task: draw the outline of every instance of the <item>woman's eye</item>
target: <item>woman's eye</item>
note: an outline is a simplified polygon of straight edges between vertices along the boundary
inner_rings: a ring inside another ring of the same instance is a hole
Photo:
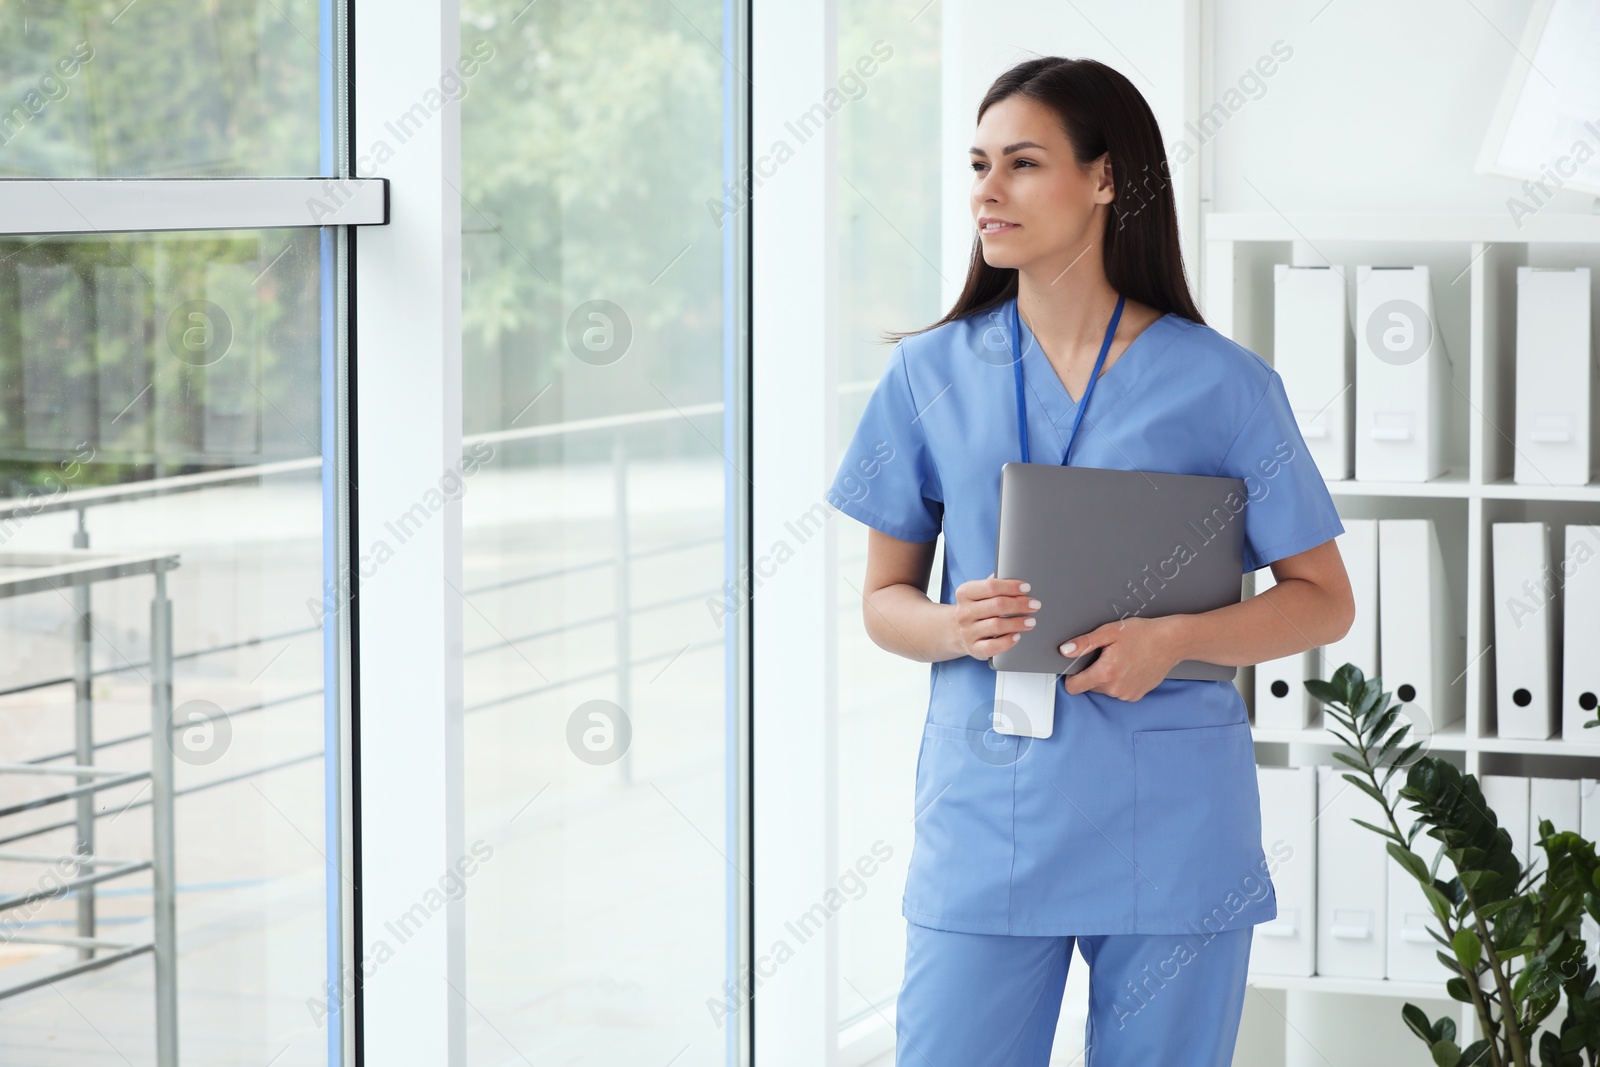
[[[984,170],[986,166],[983,162],[973,161],[971,165],[972,170],[976,172]],[[1032,161],[1024,159],[1019,159],[1014,161],[1015,166],[1025,165],[1031,167],[1037,166]]]

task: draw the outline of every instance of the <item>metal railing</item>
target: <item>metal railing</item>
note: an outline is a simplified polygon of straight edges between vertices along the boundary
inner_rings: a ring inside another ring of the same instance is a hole
[[[77,831],[73,853],[53,856],[24,853],[0,853],[0,861],[52,864],[70,877],[0,898],[0,914],[70,895],[77,896],[76,936],[7,933],[4,941],[75,947],[80,960],[51,974],[0,987],[0,999],[17,995],[59,979],[85,973],[149,952],[154,956],[157,1049],[160,1067],[176,1067],[177,1057],[174,771],[171,745],[151,744],[149,770],[121,770],[95,766],[91,690],[88,675],[92,634],[87,613],[90,589],[95,583],[152,574],[150,683],[152,738],[171,728],[172,709],[171,603],[166,590],[166,573],[179,564],[175,553],[111,554],[79,548],[50,552],[0,551],[0,568],[21,572],[0,579],[0,600],[47,591],[70,591],[75,610],[83,611],[74,630],[75,706],[73,764],[53,767],[34,763],[0,763],[0,774],[70,776],[77,785],[0,807],[0,818],[72,801],[77,815],[68,825]],[[96,853],[94,800],[99,792],[143,781],[150,783],[152,859],[145,861],[111,859]],[[147,869],[152,873],[152,939],[144,942],[117,942],[96,936],[95,886]]]

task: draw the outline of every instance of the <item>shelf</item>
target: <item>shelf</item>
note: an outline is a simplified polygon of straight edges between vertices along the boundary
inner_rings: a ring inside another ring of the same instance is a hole
[[[1325,728],[1317,727],[1303,729],[1259,728],[1252,726],[1253,741],[1267,743],[1298,743],[1343,748],[1348,747]],[[1434,732],[1429,748],[1433,750],[1454,751],[1470,751],[1478,742],[1466,736],[1464,722],[1459,719]],[[1600,745],[1596,745],[1596,752],[1600,754]]]
[[[1425,264],[1431,268],[1438,330],[1449,338],[1452,394],[1442,416],[1446,472],[1426,482],[1340,480],[1325,483],[1343,519],[1426,518],[1434,522],[1445,564],[1453,629],[1436,654],[1449,657],[1453,701],[1462,717],[1434,735],[1430,748],[1475,774],[1482,771],[1486,753],[1495,767],[1507,762],[1499,756],[1571,757],[1570,774],[1593,774],[1589,761],[1600,760],[1600,729],[1580,738],[1529,741],[1496,738],[1492,527],[1502,521],[1544,521],[1558,525],[1600,522],[1600,476],[1585,485],[1518,484],[1512,479],[1517,451],[1506,433],[1515,423],[1517,272],[1523,267],[1600,269],[1600,213],[1540,213],[1517,224],[1501,213],[1458,214],[1215,212],[1204,216],[1203,300],[1212,326],[1270,362],[1274,344],[1275,266],[1285,263],[1366,263]],[[1325,761],[1342,744],[1319,725],[1305,730],[1253,729],[1256,742],[1308,745],[1307,759]],[[1353,269],[1345,281],[1353,291]]]
[[[1475,751],[1591,757],[1600,757],[1600,735],[1594,740],[1569,740],[1558,737],[1545,740],[1483,738],[1473,741]]]
[[[1504,739],[1496,737],[1474,738],[1467,737],[1463,720],[1458,720],[1434,733],[1430,750],[1453,752],[1494,752],[1600,758],[1600,728],[1596,728],[1594,740],[1569,740],[1558,737],[1545,740]],[[1304,729],[1260,728],[1252,726],[1253,741],[1260,743],[1290,743],[1342,748],[1347,747],[1324,728],[1316,727]]]
[[[1517,269],[1586,267],[1600,272],[1600,213],[1537,212],[1516,222],[1508,213],[1264,212],[1204,213],[1199,244],[1202,306],[1212,327],[1273,364],[1275,353],[1275,272],[1277,265],[1333,266],[1346,283],[1347,311],[1354,317],[1356,268],[1360,265],[1428,266],[1434,288],[1433,321],[1450,357],[1448,397],[1441,412],[1445,474],[1425,482],[1330,480],[1326,485],[1343,519],[1431,519],[1439,536],[1449,590],[1451,622],[1434,653],[1447,658],[1451,703],[1462,715],[1432,735],[1430,751],[1469,773],[1525,773],[1600,778],[1600,729],[1582,731],[1593,738],[1526,740],[1494,737],[1496,713],[1492,528],[1497,521],[1600,523],[1600,478],[1582,486],[1516,484],[1512,479],[1517,449],[1507,434],[1516,426]],[[1248,983],[1258,989],[1385,998],[1327,1006],[1342,1018],[1377,1018],[1407,1001],[1449,1003],[1463,1034],[1476,1033],[1472,1007],[1450,999],[1444,985],[1450,973],[1440,965],[1437,980],[1417,981],[1249,973]],[[1255,742],[1303,746],[1289,751],[1289,765],[1330,764],[1349,771],[1331,757],[1345,746],[1317,721],[1310,729],[1251,729]],[[1383,1062],[1403,1058],[1387,1048],[1368,1056]],[[1283,762],[1278,753],[1261,750],[1258,764]],[[1381,673],[1376,662],[1361,665],[1370,675]],[[1291,1046],[1298,1040],[1291,1028],[1284,1031]]]
[[[1486,498],[1565,501],[1600,503],[1600,483],[1592,482],[1583,486],[1516,484],[1509,477],[1499,479],[1477,488],[1477,494]]]
[[[1540,213],[1517,222],[1504,213],[1438,214],[1402,213],[1311,213],[1286,215],[1270,212],[1210,212],[1203,217],[1206,241],[1294,241],[1323,242],[1355,241],[1382,242],[1600,243],[1600,214]]]
[[[1333,497],[1426,497],[1456,499],[1471,499],[1475,498],[1588,503],[1600,503],[1600,481],[1578,486],[1516,484],[1506,477],[1484,485],[1474,484],[1464,473],[1452,470],[1429,482],[1411,483],[1349,479],[1324,482]]]
[[[1292,976],[1250,973],[1247,984],[1263,989],[1291,990],[1413,999],[1450,1000],[1443,980],[1437,983],[1316,975],[1310,976]]]
[[[1427,482],[1364,481],[1351,479],[1324,482],[1332,496],[1390,496],[1433,497],[1466,499],[1474,492],[1464,471],[1448,470],[1444,474]]]

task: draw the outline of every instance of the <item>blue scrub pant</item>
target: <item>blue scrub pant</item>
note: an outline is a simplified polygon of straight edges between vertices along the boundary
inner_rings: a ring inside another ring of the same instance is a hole
[[[1243,1004],[1253,925],[1219,933],[1075,936],[1030,936],[975,934],[932,929],[908,922],[905,972],[897,1007],[896,1067],[1048,1067],[1074,941],[1090,969],[1084,1067],[1227,1067],[1231,1063]]]

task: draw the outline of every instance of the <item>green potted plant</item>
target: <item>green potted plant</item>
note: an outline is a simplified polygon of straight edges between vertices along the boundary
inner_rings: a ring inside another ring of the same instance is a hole
[[[1405,1023],[1425,1043],[1438,1067],[1592,1067],[1600,1062],[1600,991],[1579,930],[1584,912],[1600,921],[1600,871],[1594,844],[1541,818],[1538,843],[1548,860],[1541,871],[1526,870],[1514,854],[1510,836],[1485,802],[1477,779],[1444,760],[1422,753],[1426,741],[1407,738],[1411,728],[1377,678],[1367,679],[1356,665],[1345,663],[1328,680],[1306,679],[1307,691],[1327,709],[1328,729],[1351,751],[1332,754],[1354,770],[1341,776],[1382,806],[1388,826],[1353,820],[1385,838],[1388,854],[1420,884],[1439,926],[1429,930],[1442,947],[1437,956],[1449,973],[1448,996],[1473,1006],[1482,1038],[1461,1049],[1452,1017],[1430,1020],[1424,1010],[1409,1002],[1401,1008]],[[1566,1013],[1557,1031],[1540,1034],[1536,1061],[1530,1038],[1565,999]],[[1437,842],[1431,862],[1412,849],[1421,831]],[[1417,818],[1406,833],[1395,815],[1398,801],[1408,802]],[[1389,799],[1387,785],[1402,769],[1406,774],[1396,802]],[[1441,877],[1440,860],[1448,860],[1453,876]]]

